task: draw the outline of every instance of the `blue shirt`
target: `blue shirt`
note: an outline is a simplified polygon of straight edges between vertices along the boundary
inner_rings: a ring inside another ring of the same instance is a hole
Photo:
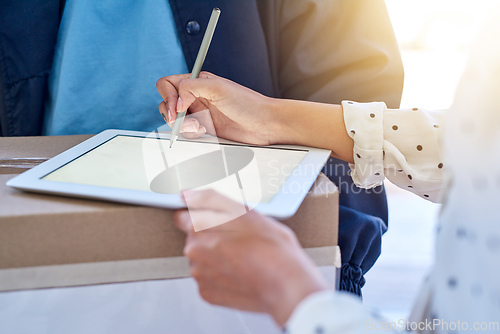
[[[133,130],[151,131],[165,123],[157,110],[161,99],[156,89],[156,81],[163,76],[188,72],[188,70],[177,35],[169,2],[165,0],[130,1],[118,0],[95,1],[67,0],[62,18],[55,52],[52,72],[49,78],[49,96],[46,106],[43,130],[43,135],[93,134],[109,128]]]

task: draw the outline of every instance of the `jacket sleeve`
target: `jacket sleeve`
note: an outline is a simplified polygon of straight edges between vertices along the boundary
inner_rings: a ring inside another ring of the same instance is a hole
[[[41,135],[44,107],[47,89],[47,78],[51,70],[53,55],[57,37],[60,15],[63,3],[59,1],[37,0],[28,1],[24,0],[20,1],[2,1],[0,15],[0,81],[0,116],[1,136],[22,136]]]
[[[348,99],[361,102],[378,101],[382,100],[391,108],[399,107],[403,84],[403,67],[399,51],[386,8],[384,0],[287,0],[259,2],[262,21],[266,34],[274,77],[280,97],[330,103],[339,103],[343,100]]]

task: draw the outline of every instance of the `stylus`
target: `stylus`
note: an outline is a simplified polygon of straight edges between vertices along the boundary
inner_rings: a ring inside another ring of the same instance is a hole
[[[190,77],[191,79],[198,78],[200,72],[204,61],[216,27],[218,20],[219,16],[221,12],[219,8],[214,8],[213,10],[198,53]],[[178,114],[173,126],[170,138],[170,148],[177,139],[181,129],[187,110],[186,110]]]

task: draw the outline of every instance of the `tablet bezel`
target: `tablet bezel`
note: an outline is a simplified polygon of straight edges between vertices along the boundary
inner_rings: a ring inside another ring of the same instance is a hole
[[[42,178],[79,157],[117,136],[131,136],[144,138],[150,136],[151,132],[146,132],[119,130],[106,130],[98,134],[35,167],[9,180],[7,186],[25,191],[101,200],[130,204],[150,206],[171,209],[186,208],[179,194],[162,194],[145,191],[117,188],[44,180]],[[327,150],[302,146],[282,145],[274,145],[269,147],[289,149],[307,150],[306,155],[269,202],[258,204],[255,209],[260,213],[280,219],[287,219],[295,213],[329,157],[331,152]],[[197,139],[207,142],[265,148],[266,146],[249,145],[209,136],[205,136]],[[298,193],[285,192],[286,187],[292,182],[296,182],[303,187]],[[170,139],[170,133],[157,133],[160,139]],[[310,173],[297,173],[301,168],[305,168]]]

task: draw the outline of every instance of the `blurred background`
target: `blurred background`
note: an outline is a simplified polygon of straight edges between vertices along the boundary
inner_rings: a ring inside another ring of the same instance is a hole
[[[389,13],[401,51],[405,72],[405,81],[401,107],[417,107],[434,110],[448,109],[452,103],[455,90],[465,66],[469,47],[477,34],[482,22],[498,1],[494,0],[386,0]],[[421,282],[432,264],[434,248],[434,229],[439,205],[431,203],[398,188],[386,181],[389,205],[389,229],[383,239],[382,254],[376,264],[366,275],[367,282],[363,290],[365,304],[376,309],[391,322],[407,318]]]
[[[401,51],[405,69],[405,85],[402,102],[403,107],[417,105],[422,108],[433,109],[445,109],[449,107],[453,99],[455,89],[464,67],[467,55],[467,50],[477,34],[482,22],[498,1],[494,0],[477,0],[473,1],[453,0],[386,0],[389,13]]]

